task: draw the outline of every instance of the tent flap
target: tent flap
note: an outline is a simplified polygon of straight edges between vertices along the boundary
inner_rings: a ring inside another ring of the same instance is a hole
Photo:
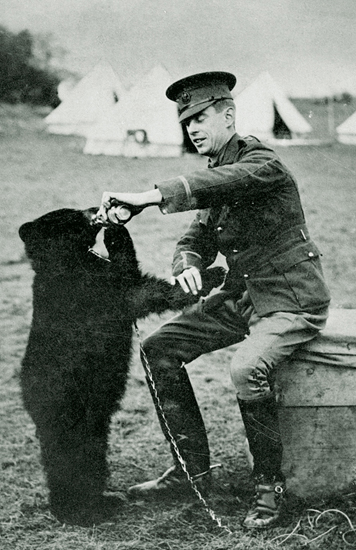
[[[261,140],[289,139],[305,137],[312,131],[312,127],[303,117],[285,94],[273,80],[268,72],[263,72],[246,88],[234,98],[236,106],[236,128],[238,133],[242,135],[254,135]]]

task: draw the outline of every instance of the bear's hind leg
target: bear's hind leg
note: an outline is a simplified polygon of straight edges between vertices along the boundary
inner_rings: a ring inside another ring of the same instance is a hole
[[[108,472],[106,459],[107,447],[107,431],[103,425],[103,433],[96,436],[87,433],[87,427],[85,421],[80,421],[78,425],[60,435],[51,434],[45,438],[39,433],[40,438],[43,464],[46,473],[49,492],[50,508],[54,515],[61,521],[79,524],[89,524],[95,522],[98,512],[103,513],[106,507],[104,494]]]

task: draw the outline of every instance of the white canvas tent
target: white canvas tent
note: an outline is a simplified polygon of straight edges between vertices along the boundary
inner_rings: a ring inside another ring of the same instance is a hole
[[[311,126],[303,117],[285,94],[274,81],[268,72],[263,72],[246,88],[234,98],[236,105],[236,129],[239,134],[243,136],[248,135],[253,135],[262,140],[281,144],[288,142],[288,144],[302,142],[312,130]]]
[[[147,74],[120,98],[122,99],[94,125],[88,134],[83,153],[90,154],[120,155],[131,157],[176,157],[182,154],[183,135],[178,119],[177,106],[165,96],[165,90],[172,82],[172,78],[163,66],[158,65]]]
[[[116,104],[124,92],[124,88],[115,72],[109,63],[105,61],[101,61],[86,75],[65,95],[61,104],[46,117],[47,130],[51,133],[70,135],[79,135],[86,136],[88,131],[97,121],[102,116]]]
[[[336,132],[338,141],[342,143],[356,145],[356,112],[355,112],[336,128]]]
[[[62,103],[69,96],[78,82],[73,78],[63,79],[58,85],[57,88],[57,93],[60,100]]]

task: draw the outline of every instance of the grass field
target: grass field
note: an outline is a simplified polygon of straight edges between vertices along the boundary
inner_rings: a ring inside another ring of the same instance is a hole
[[[231,531],[231,535],[216,525],[197,500],[147,503],[127,500],[125,490],[129,485],[160,473],[170,462],[168,449],[162,438],[138,358],[138,344],[135,344],[129,387],[121,410],[113,419],[109,461],[112,474],[111,484],[120,490],[122,510],[115,521],[88,529],[59,524],[48,511],[46,487],[39,459],[39,448],[32,422],[22,407],[18,383],[18,375],[31,321],[31,292],[32,272],[24,257],[17,229],[22,223],[53,209],[64,207],[84,208],[99,204],[102,191],[121,189],[137,191],[148,189],[157,181],[204,166],[207,161],[192,154],[178,159],[128,159],[116,157],[90,157],[82,154],[83,141],[78,138],[46,135],[40,114],[23,107],[0,107],[1,214],[0,219],[1,341],[0,362],[0,461],[1,465],[0,550],[40,549],[45,550],[107,550],[122,549],[145,550],[210,550],[300,548],[308,541],[307,547],[331,549],[347,548],[341,536],[350,526],[342,513],[328,513],[316,524],[316,512],[307,512],[307,506],[295,507],[283,526],[261,534],[245,533],[240,525],[253,493],[242,449],[241,423],[229,374],[230,348],[199,358],[189,368],[209,434],[213,463],[221,462],[224,466],[215,473],[213,491],[207,502]],[[334,144],[322,147],[279,148],[278,152],[297,177],[310,231],[322,251],[325,275],[331,290],[333,308],[356,308],[356,207],[356,148]],[[144,270],[168,277],[175,243],[193,217],[191,213],[163,217],[157,209],[150,209],[131,221],[129,226]],[[321,511],[335,507],[356,523],[355,501],[352,495],[332,502],[311,502],[306,504]],[[143,337],[168,318],[168,314],[160,318],[153,316],[139,325]],[[325,118],[318,105],[318,133],[325,131]],[[336,113],[339,120],[346,117],[345,111]],[[299,522],[298,531],[286,539]],[[310,112],[310,106],[305,106],[305,113]]]

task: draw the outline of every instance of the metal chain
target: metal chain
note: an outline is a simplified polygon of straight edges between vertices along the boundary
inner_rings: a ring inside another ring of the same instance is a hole
[[[223,525],[222,521],[209,506],[208,504],[198,489],[193,479],[197,479],[207,473],[213,468],[220,465],[213,466],[206,472],[204,472],[195,476],[191,476],[187,468],[186,463],[180,452],[176,441],[171,431],[166,417],[162,407],[161,403],[146,354],[143,348],[141,337],[137,324],[134,321],[134,326],[139,342],[141,356],[143,360],[142,362],[149,384],[151,388],[163,422],[167,431],[170,441],[180,465],[186,476],[190,484],[192,489],[207,512],[213,521],[216,522],[219,527],[227,532],[227,533],[232,534],[232,532],[227,526]]]

